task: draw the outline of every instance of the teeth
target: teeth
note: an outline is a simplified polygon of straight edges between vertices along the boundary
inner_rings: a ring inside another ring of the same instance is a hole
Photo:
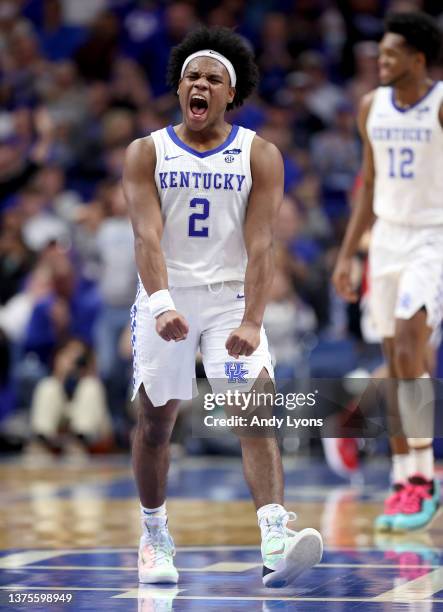
[[[193,95],[192,98],[193,99],[200,99],[206,101],[204,97],[202,96],[197,95]]]

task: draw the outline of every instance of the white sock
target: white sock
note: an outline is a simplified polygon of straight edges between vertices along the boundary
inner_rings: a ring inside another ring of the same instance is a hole
[[[287,512],[282,505],[278,504],[270,503],[272,504],[267,504],[259,508],[257,511],[258,522],[259,522],[270,514],[284,514]]]
[[[151,528],[155,526],[162,527],[167,524],[166,502],[157,508],[146,508],[140,505],[140,512],[142,529],[144,533],[148,533],[148,524]]]
[[[147,508],[140,505],[141,512],[142,516],[149,518],[160,517],[165,517],[167,516],[166,509],[166,503],[165,501],[162,505],[157,508]]]
[[[257,510],[258,523],[260,527],[263,539],[264,534],[267,529],[267,524],[263,522],[270,516],[274,517],[280,515],[287,514],[287,512],[283,506],[279,504],[266,504]]]
[[[405,484],[413,472],[411,469],[411,458],[410,454],[406,453],[407,454],[392,454],[392,461],[391,480],[393,485],[401,484]]]
[[[434,476],[434,457],[433,450],[432,446],[426,448],[420,449],[411,449],[413,472],[415,474],[421,475],[428,480],[433,480]]]

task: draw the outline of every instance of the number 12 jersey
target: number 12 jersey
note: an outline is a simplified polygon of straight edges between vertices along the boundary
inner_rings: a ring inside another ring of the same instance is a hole
[[[443,131],[439,119],[439,110],[443,100],[443,82],[436,82],[430,88],[425,96],[409,108],[401,108],[396,104],[393,87],[380,87],[376,91],[367,122],[367,132],[373,150],[376,175],[375,179],[374,212],[379,218],[393,223],[420,227],[438,225],[443,225]]]

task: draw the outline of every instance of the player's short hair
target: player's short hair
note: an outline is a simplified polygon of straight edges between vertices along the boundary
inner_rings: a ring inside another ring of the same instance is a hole
[[[181,76],[181,70],[184,62],[188,56],[200,50],[211,49],[225,56],[233,64],[237,79],[233,102],[227,105],[227,110],[241,106],[246,98],[252,93],[258,82],[259,75],[257,66],[252,52],[242,37],[230,29],[223,27],[216,27],[212,28],[200,27],[187,35],[181,43],[172,49],[168,64],[167,79],[170,86],[177,89]]]
[[[438,60],[441,52],[442,42],[442,34],[437,23],[433,18],[426,14],[421,12],[407,12],[403,13],[392,13],[387,16],[385,22],[385,32],[389,32],[400,35],[405,39],[407,45],[417,51],[422,52],[425,56],[427,65],[432,64]]]

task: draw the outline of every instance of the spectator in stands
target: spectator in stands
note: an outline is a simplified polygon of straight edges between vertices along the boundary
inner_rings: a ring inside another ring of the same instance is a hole
[[[48,265],[51,271],[53,279],[53,289],[49,294],[38,300],[33,309],[25,335],[23,350],[25,355],[31,353],[37,357],[43,369],[48,370],[56,347],[68,338],[74,335],[91,346],[93,338],[92,332],[98,309],[98,298],[94,288],[84,283],[81,278],[76,277],[73,266],[67,255],[56,243],[48,246],[42,254],[40,260]]]
[[[68,223],[73,223],[76,208],[81,205],[81,196],[74,190],[66,188],[66,173],[63,168],[56,164],[48,164],[38,171],[32,181],[33,186],[35,186],[44,197],[46,202],[50,203],[52,211],[63,220]]]
[[[303,336],[315,331],[317,322],[313,309],[302,301],[295,291],[288,271],[281,265],[277,265],[275,271],[268,305],[265,313],[264,322],[269,342],[271,353],[276,364],[275,369],[276,379],[293,379],[297,374],[297,369],[300,365],[300,360],[304,358],[303,349]]]
[[[375,41],[380,40],[383,32],[383,18],[386,3],[383,3],[378,0],[341,0],[337,4],[340,11],[344,19],[346,30],[346,41],[343,51],[342,73],[346,78],[351,77],[355,69],[354,62],[353,47],[357,42],[370,40]]]
[[[276,92],[284,86],[286,76],[292,65],[292,59],[288,50],[289,24],[287,19],[283,13],[269,13],[264,20],[259,48],[257,52],[258,62],[261,73],[260,86],[260,93],[268,101],[272,100]]]
[[[113,414],[118,415],[127,399],[127,388],[130,376],[127,370],[127,363],[123,362],[118,351],[119,340],[128,323],[130,307],[134,301],[137,282],[137,275],[134,256],[133,235],[120,182],[114,182],[109,189],[109,205],[108,216],[102,223],[96,235],[96,246],[100,264],[99,287],[102,303],[95,330],[98,367],[100,374],[107,385],[109,405]]]
[[[10,346],[7,337],[0,324],[0,422],[10,414],[14,408],[15,400],[14,388],[11,383],[10,370],[10,364],[11,360],[10,355]],[[2,445],[2,441],[0,436],[0,449]]]
[[[150,38],[156,33],[160,26],[161,16],[160,8],[152,2],[148,0],[141,0],[136,6],[131,8],[123,22],[121,35],[122,39],[121,45],[124,53],[125,54],[139,62],[145,53],[149,43]]]
[[[286,196],[282,204],[276,226],[276,239],[282,248],[281,253],[282,264],[289,275],[296,291],[306,303],[313,308],[319,327],[323,327],[327,323],[329,315],[329,282],[326,268],[324,252],[321,247],[319,242],[305,233],[305,215],[299,204],[294,198]]]
[[[114,64],[110,86],[111,92],[111,106],[126,109],[133,111],[146,107],[151,103],[151,87],[139,64],[129,58],[119,57]]]
[[[50,375],[40,380],[33,395],[30,420],[32,438],[27,452],[44,451],[57,452],[68,449],[86,453],[101,444],[105,444],[109,449],[112,442],[112,427],[107,408],[104,388],[95,371],[94,354],[87,344],[73,337],[64,343],[56,350]],[[72,436],[65,445],[60,433],[66,426]]]
[[[70,230],[67,222],[58,216],[52,206],[52,202],[46,199],[45,192],[36,186],[31,185],[23,189],[18,196],[18,207],[23,216],[23,239],[27,248],[35,253],[39,252],[43,249],[50,243],[55,241],[65,246],[65,248],[70,246]]]
[[[0,305],[3,305],[17,293],[22,287],[24,280],[32,265],[32,253],[23,240],[20,232],[5,228],[0,234]]]
[[[84,42],[77,50],[74,56],[79,72],[86,81],[107,81],[110,77],[113,64],[118,54],[119,30],[119,26],[117,18],[111,11],[103,11],[96,16],[90,28],[89,34]]]
[[[329,81],[324,58],[320,53],[312,51],[304,51],[298,59],[298,64],[301,71],[306,74],[309,80],[309,93],[306,98],[306,102],[308,107],[311,112],[319,117],[325,124],[330,124],[334,121],[335,110],[337,106],[343,99],[343,94],[341,89]]]
[[[3,134],[0,133],[0,211],[15,204],[15,197],[18,191],[29,183],[36,173],[49,159],[54,140],[54,126],[46,109],[42,108],[38,109],[32,113],[32,125],[26,125],[30,122],[31,112],[22,108],[12,113],[3,113]],[[36,134],[34,139],[34,129]]]
[[[292,135],[294,143],[300,148],[307,150],[313,135],[325,129],[325,124],[319,116],[309,106],[308,99],[312,82],[310,78],[307,74],[300,71],[290,72],[286,79],[286,88],[279,92],[280,99],[286,99],[286,103],[291,105],[292,111]]]
[[[41,28],[39,34],[40,46],[45,56],[51,61],[58,61],[72,57],[77,48],[81,45],[85,38],[86,34],[85,29],[79,26],[65,24],[63,21],[63,8],[60,0],[44,0],[42,8],[43,17]]]
[[[355,75],[349,82],[347,87],[348,93],[353,104],[356,108],[363,95],[367,94],[378,86],[378,71],[377,67],[378,59],[378,44],[374,41],[362,41],[354,46],[355,69],[356,71]]]
[[[290,194],[302,180],[303,176],[303,172],[297,159],[297,152],[293,145],[291,134],[286,125],[274,124],[268,122],[260,129],[260,135],[277,146],[282,154],[284,167],[284,190],[286,194]]]
[[[192,3],[184,0],[168,4],[165,9],[160,18],[160,24],[153,34],[148,40],[146,45],[143,50],[143,54],[139,56],[139,60],[145,70],[152,88],[154,97],[166,96],[168,100],[173,100],[175,105],[175,99],[170,97],[169,93],[169,89],[166,83],[166,73],[168,58],[172,47],[183,39],[187,32],[197,25],[197,21],[194,7]]]
[[[360,147],[355,127],[354,109],[350,103],[343,101],[336,105],[333,126],[313,137],[311,145],[311,151],[313,167],[320,177],[323,194],[323,205],[329,217],[337,223],[348,215],[348,195],[351,190],[360,165]]]
[[[23,283],[22,289],[14,294],[0,309],[0,327],[6,334],[9,341],[17,346],[21,346],[24,340],[26,330],[28,325],[35,305],[42,300],[49,296],[53,289],[53,278],[51,270],[46,264],[40,263],[35,266],[29,274],[27,278]]]

